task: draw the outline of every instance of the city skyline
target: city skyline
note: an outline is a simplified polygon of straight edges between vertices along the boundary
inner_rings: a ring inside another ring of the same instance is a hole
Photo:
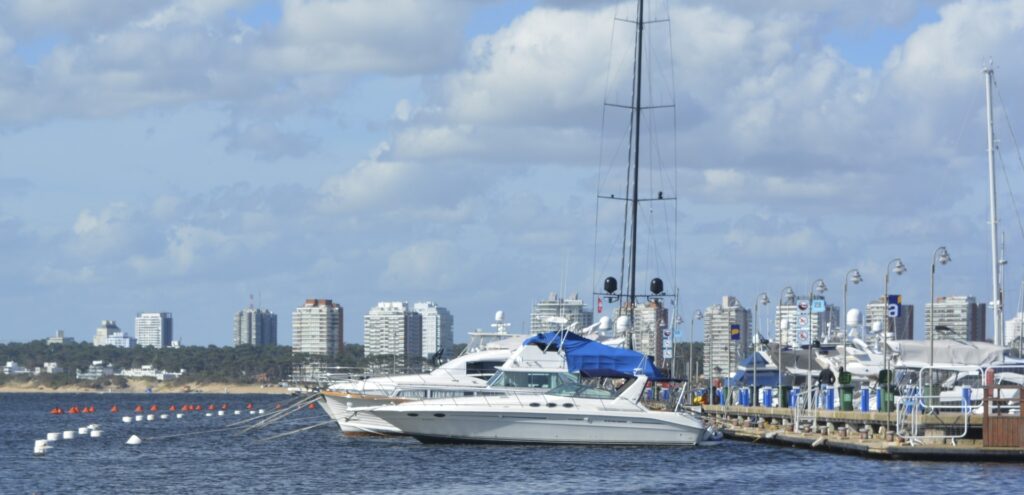
[[[629,16],[630,5],[603,1],[400,2],[383,25],[362,1],[317,2],[161,0],[107,8],[82,0],[55,3],[14,0],[0,7],[0,77],[0,243],[6,262],[0,268],[0,306],[10,318],[3,340],[24,341],[47,337],[59,328],[78,341],[90,341],[97,321],[117,320],[127,327],[139,309],[158,308],[175,313],[175,338],[188,345],[231,345],[226,319],[254,292],[290,328],[290,312],[309,294],[328,294],[357,314],[380,300],[438,300],[459,317],[454,332],[458,343],[502,309],[515,330],[528,329],[531,306],[553,286],[580,293],[590,309],[605,273],[593,273],[595,244],[615,249],[622,232],[594,231],[603,102],[617,101],[622,88],[604,86],[619,69],[609,55],[609,41],[629,43],[610,19]],[[858,267],[865,281],[848,289],[851,307],[882,296],[886,261],[900,256],[909,270],[890,279],[890,292],[921,309],[927,302],[933,249],[946,245],[955,260],[936,273],[936,295],[971,295],[986,305],[991,299],[982,67],[992,58],[999,88],[1019,88],[1024,76],[1015,51],[1024,41],[1018,22],[1022,0],[960,0],[783,4],[768,8],[745,0],[672,3],[674,73],[677,81],[678,270],[660,275],[670,293],[678,287],[683,318],[731,293],[747,308],[762,291],[773,300],[786,285],[802,295],[818,277],[827,281],[830,301],[840,301],[844,273]],[[1024,129],[1024,98],[1011,89],[997,93],[996,135],[1003,148],[1006,176],[998,176],[1000,229],[1006,236],[1005,319],[1017,313],[1024,260],[1015,258],[1024,239],[1005,184],[1024,192],[1024,178],[1005,122]],[[664,14],[664,2],[654,1],[652,15]],[[59,313],[47,309],[57,299],[65,306]]]

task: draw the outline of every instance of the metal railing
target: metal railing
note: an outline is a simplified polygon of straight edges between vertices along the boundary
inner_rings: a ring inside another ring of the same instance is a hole
[[[919,445],[927,441],[948,440],[955,445],[956,440],[967,437],[970,427],[970,417],[974,409],[981,405],[981,401],[970,401],[970,389],[966,389],[959,403],[945,403],[940,400],[944,397],[937,395],[922,395],[919,388],[899,397],[895,400],[896,414],[895,435],[906,440],[912,445]],[[942,418],[941,414],[952,414],[957,420],[953,423],[945,424],[937,421]],[[934,421],[924,421],[925,418],[934,418]]]

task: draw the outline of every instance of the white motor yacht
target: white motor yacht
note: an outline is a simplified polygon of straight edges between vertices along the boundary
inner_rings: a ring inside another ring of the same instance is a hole
[[[650,375],[658,378],[658,371],[650,364],[649,357],[630,350],[611,348],[569,332],[554,332],[533,337],[525,343],[557,352],[565,357],[569,370],[588,378],[631,379],[617,391],[575,383],[566,383],[540,394],[527,395],[512,393],[501,396],[486,396],[428,400],[355,410],[356,415],[370,413],[386,421],[404,433],[425,442],[561,444],[608,445],[662,445],[695,446],[705,438],[706,428],[699,416],[688,411],[654,411],[647,408],[640,400]]]

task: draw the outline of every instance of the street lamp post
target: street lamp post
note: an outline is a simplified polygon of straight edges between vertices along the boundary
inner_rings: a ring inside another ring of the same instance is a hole
[[[777,306],[777,312],[779,319],[776,328],[777,353],[778,357],[776,364],[778,379],[778,383],[779,405],[782,406],[782,387],[783,375],[782,352],[783,345],[782,338],[782,330],[788,330],[789,320],[782,320],[781,306],[783,302],[791,298],[795,298],[795,293],[791,286],[787,286],[781,291],[779,300]]]
[[[753,396],[752,405],[758,406],[758,394],[757,373],[759,352],[758,351],[760,343],[760,333],[758,329],[759,318],[758,313],[759,306],[769,304],[769,299],[766,293],[762,292],[757,298],[754,306],[755,314],[753,344],[753,376],[752,380]]]
[[[851,280],[854,284],[858,284],[863,280],[858,269],[855,268],[848,271],[844,279],[843,310],[843,321],[841,322],[844,336],[843,343],[844,343],[843,358],[843,371],[846,371],[847,365],[848,330],[847,321],[847,303],[848,285]]]
[[[942,246],[934,251],[931,267],[930,292],[930,308],[928,308],[928,322],[930,346],[930,351],[929,355],[930,359],[930,366],[934,366],[934,344],[936,328],[934,324],[935,298],[935,280],[936,266],[937,262],[944,265],[950,262],[951,258],[946,248]]]
[[[808,328],[807,357],[808,359],[807,366],[806,385],[807,389],[807,404],[809,410],[811,408],[812,368],[812,357],[813,337]],[[822,294],[827,291],[827,287],[822,279],[818,278],[811,286],[809,293],[809,297],[808,304],[813,305],[814,296],[815,292]],[[808,325],[810,328],[810,321]]]
[[[688,367],[687,380],[693,383],[697,383],[693,378],[693,373],[694,369],[693,365],[694,343],[694,324],[696,320],[703,320],[703,313],[698,309],[694,311],[691,319],[690,330],[689,362]]]
[[[883,333],[883,371],[886,376],[886,383],[879,386],[886,386],[886,390],[882,393],[885,398],[889,392],[888,387],[892,379],[889,364],[888,333],[890,328],[894,328],[894,321],[895,317],[888,317],[888,300],[889,292],[888,288],[890,272],[894,272],[898,275],[902,275],[907,269],[900,258],[893,258],[887,265],[884,280],[884,292],[882,304],[883,308],[883,315],[886,322]],[[887,432],[889,429],[889,407],[886,407],[887,416],[886,427]],[[880,410],[883,404],[878,404]]]

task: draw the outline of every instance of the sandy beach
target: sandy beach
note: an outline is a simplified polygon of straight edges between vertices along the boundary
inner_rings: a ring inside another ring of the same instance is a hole
[[[151,389],[151,393],[202,393],[233,394],[271,394],[286,395],[290,392],[285,388],[276,386],[218,383],[202,383],[168,384],[135,379],[128,381],[128,386],[124,388],[97,389],[75,385],[64,386],[56,388],[48,388],[32,381],[20,383],[8,383],[0,386],[0,393],[147,393],[147,389]]]

